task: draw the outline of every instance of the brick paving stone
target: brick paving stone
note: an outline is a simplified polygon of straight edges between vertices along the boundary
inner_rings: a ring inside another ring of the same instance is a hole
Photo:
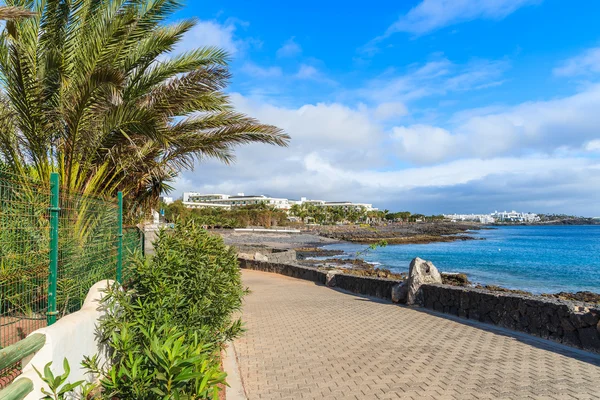
[[[249,400],[262,399],[452,399],[600,399],[600,356],[570,349],[551,342],[481,324],[463,321],[419,309],[403,307],[379,300],[335,290],[310,282],[263,272],[243,270],[243,281],[252,291],[245,299],[243,318],[247,331],[235,344],[241,375]]]

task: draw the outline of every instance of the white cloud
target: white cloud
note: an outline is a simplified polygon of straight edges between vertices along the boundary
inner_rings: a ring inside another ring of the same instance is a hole
[[[403,159],[419,164],[429,164],[441,161],[456,153],[458,142],[457,138],[452,136],[447,130],[437,127],[425,125],[414,125],[407,127],[394,127],[392,131],[392,137],[396,142],[397,153]]]
[[[295,76],[300,79],[314,79],[319,77],[320,76],[320,72],[314,67],[309,65],[303,64],[302,64],[299,69]]]
[[[246,62],[241,68],[242,71],[248,75],[256,78],[260,78],[279,77],[283,75],[281,68],[276,66],[270,67],[262,67],[250,62]]]
[[[239,51],[241,42],[235,39],[235,34],[236,26],[234,22],[229,21],[224,24],[214,21],[199,21],[190,31],[186,33],[182,40],[177,46],[174,53],[180,53],[196,49],[200,47],[209,46],[214,46],[225,50],[232,55]]]
[[[370,147],[374,143],[383,139],[383,132],[376,122],[370,119],[369,115],[366,111],[348,107],[338,103],[327,103],[307,104],[297,108],[286,108],[255,101],[234,92],[230,97],[237,109],[264,122],[278,126],[287,131],[292,137],[292,149],[301,151],[298,155],[325,148],[332,150],[347,150],[356,147]]]
[[[590,87],[587,91],[572,96],[556,100],[524,103],[503,111],[486,113],[484,108],[468,117],[462,118],[460,124],[449,130],[438,127],[419,125],[395,128],[393,137],[397,142],[400,157],[416,162],[438,162],[459,157],[482,157],[487,158],[505,155],[527,154],[531,152],[550,154],[567,149],[578,149],[584,146],[589,146],[593,149],[600,134],[600,115],[597,110],[600,109],[600,85]],[[418,152],[428,152],[423,156]]]
[[[293,37],[286,41],[282,47],[277,50],[277,56],[280,57],[293,57],[299,55],[302,51],[300,45],[295,42],[295,38]]]
[[[405,104],[398,102],[386,102],[378,105],[375,109],[373,113],[376,119],[382,120],[395,119],[404,116],[408,114],[408,110]]]
[[[388,28],[384,36],[385,37],[397,32],[406,32],[419,35],[427,33],[448,26],[477,19],[489,19],[498,20],[504,18],[523,6],[540,3],[541,0],[424,0],[413,8],[405,15],[401,16],[397,21]]]
[[[553,72],[555,76],[571,76],[584,75],[594,73],[600,73],[600,47],[596,47],[587,50],[581,54],[565,61],[561,66],[554,69]]]
[[[558,153],[552,150],[567,146],[593,150],[600,147],[597,129],[600,117],[592,116],[600,105],[600,88],[574,96],[549,102],[527,103],[503,110],[485,109],[465,114],[456,128],[452,129],[422,125],[413,125],[386,130],[374,116],[376,108],[350,107],[337,103],[308,104],[295,108],[276,106],[235,93],[230,96],[236,108],[266,123],[274,124],[286,130],[293,137],[288,149],[256,144],[239,147],[237,162],[229,167],[212,160],[199,166],[196,172],[186,172],[176,183],[178,193],[184,190],[232,193],[243,192],[262,193],[293,198],[305,197],[372,202],[377,206],[396,210],[407,209],[416,212],[489,212],[496,208],[515,208],[538,212],[567,212],[588,215],[600,214],[600,206],[593,200],[600,197],[600,161],[577,152]],[[413,161],[413,167],[396,166],[404,161]],[[399,156],[395,159],[392,153],[395,147]]]
[[[303,80],[311,80],[323,83],[330,85],[335,85],[336,83],[335,81],[329,78],[315,67],[311,65],[301,64],[298,71],[294,76],[296,79]]]
[[[457,92],[475,90],[481,90],[491,86],[502,84],[502,75],[510,66],[509,62],[502,60],[473,60],[465,64],[456,64],[445,58],[440,58],[421,65],[413,65],[407,73],[399,74],[394,71],[388,71],[376,79],[369,81],[365,88],[359,89],[356,93],[362,97],[366,97],[374,101],[383,101],[387,102],[396,101],[407,102],[413,100],[435,95],[444,95],[450,92]]]
[[[592,140],[586,143],[584,147],[586,151],[593,152],[600,152],[600,139],[594,139],[596,140]]]

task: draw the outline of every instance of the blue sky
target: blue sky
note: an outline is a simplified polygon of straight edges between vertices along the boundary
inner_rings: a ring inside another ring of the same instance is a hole
[[[363,2],[307,1],[301,3],[273,1],[189,2],[176,18],[197,17],[199,23],[185,38],[177,52],[205,45],[216,45],[230,51],[233,77],[228,91],[236,107],[261,121],[283,127],[293,138],[287,150],[258,144],[239,148],[237,162],[227,167],[209,159],[177,179],[175,195],[188,191],[231,193],[262,193],[293,198],[307,197],[331,200],[368,201],[382,208],[428,213],[489,212],[498,209],[600,215],[600,55],[599,2],[547,0],[428,0],[378,3],[368,8]]]

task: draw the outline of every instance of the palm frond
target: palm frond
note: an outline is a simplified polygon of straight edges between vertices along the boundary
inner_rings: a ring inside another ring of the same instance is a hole
[[[173,57],[173,51],[186,33],[194,27],[196,20],[167,23],[182,4],[177,0],[7,0],[7,6],[0,8],[0,18],[8,19],[0,40],[0,160],[14,171],[34,174],[47,181],[51,171],[60,171],[65,185],[82,193],[114,196],[119,190],[127,194],[129,200],[138,205],[155,204],[161,192],[169,190],[169,184],[181,170],[191,168],[200,160],[215,158],[227,163],[233,161],[236,147],[250,142],[286,146],[290,137],[279,129],[234,111],[225,90],[230,78],[228,53],[215,47],[202,47]]]
[[[13,6],[0,6],[0,20],[13,20],[32,17],[36,15],[36,13],[30,10],[21,7]]]

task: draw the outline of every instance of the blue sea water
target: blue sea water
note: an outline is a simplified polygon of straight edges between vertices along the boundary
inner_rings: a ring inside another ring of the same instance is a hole
[[[407,272],[410,261],[416,256],[431,261],[441,272],[459,272],[466,273],[472,282],[497,285],[509,288],[525,290],[535,293],[553,293],[561,291],[587,291],[600,292],[600,226],[595,226],[510,226],[489,230],[474,231],[473,236],[486,240],[479,240],[411,245],[392,245],[374,250],[364,257],[365,261],[379,263],[384,267],[396,272]],[[353,256],[357,251],[365,249],[365,245],[346,243],[327,245],[325,249],[340,249]]]

